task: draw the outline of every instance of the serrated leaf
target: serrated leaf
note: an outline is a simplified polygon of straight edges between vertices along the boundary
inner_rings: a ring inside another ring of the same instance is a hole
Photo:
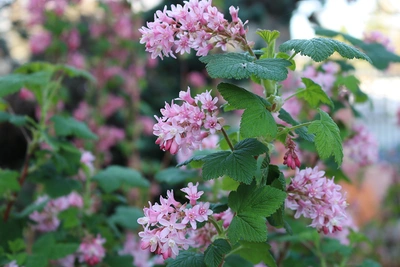
[[[195,252],[187,251],[183,251],[174,259],[170,258],[166,260],[166,266],[169,267],[206,267],[205,263],[204,262],[204,258],[203,254],[198,254]]]
[[[283,59],[262,59],[256,60],[255,58],[245,54],[235,53],[227,53],[223,54],[210,55],[200,58],[200,62],[206,63],[206,67],[207,71],[212,78],[242,79],[251,77],[253,75],[261,79],[270,80],[281,81],[286,79],[288,72],[286,68],[292,64],[288,61]]]
[[[227,253],[231,251],[231,247],[227,240],[223,239],[216,239],[213,243],[208,246],[204,254],[204,260],[205,264],[209,267],[216,267],[220,266],[221,262],[223,261],[224,257]]]
[[[306,78],[302,78],[302,82],[305,84],[306,88],[301,88],[297,90],[297,94],[295,95],[299,98],[302,98],[310,104],[313,108],[317,108],[321,102],[331,106],[331,107],[335,107],[332,101],[319,84],[317,84],[310,79]]]
[[[223,267],[255,267],[253,266],[255,265],[248,261],[236,254],[230,254],[225,260]]]
[[[36,72],[31,74],[19,74],[21,73],[11,74],[0,77],[0,97],[4,97],[10,94],[16,93],[23,87],[31,88],[33,86],[45,86],[49,82],[52,72],[45,71]]]
[[[92,179],[97,182],[98,182],[100,186],[106,193],[110,193],[120,187],[124,184],[134,187],[149,187],[149,181],[144,178],[138,171],[129,168],[118,166],[110,166],[96,174]]]
[[[279,118],[293,126],[295,126],[299,125],[299,123],[291,117],[291,116],[287,111],[282,108],[279,111],[278,119]],[[302,138],[310,142],[314,142],[315,135],[308,133],[308,131],[306,127],[302,127],[300,128],[295,129],[295,132]]]
[[[239,215],[242,214],[252,214],[258,216],[267,217],[274,213],[282,204],[286,197],[286,193],[278,189],[274,188],[270,186],[266,186],[256,187],[255,184],[249,185],[241,184],[237,191],[232,191],[229,196],[228,200],[228,204],[231,209]]]
[[[229,176],[234,180],[248,184],[252,182],[254,173],[255,173],[257,166],[254,157],[266,152],[267,151],[267,147],[256,139],[250,138],[251,139],[246,139],[236,144],[233,151],[222,151],[211,154],[203,158],[204,164],[202,169],[203,171],[203,178],[206,180],[214,179],[224,175],[225,174]]]
[[[25,241],[23,239],[19,238],[11,241],[8,241],[8,243],[10,250],[13,254],[19,252],[19,251],[23,251],[26,247]]]
[[[366,55],[368,55],[372,62],[372,65],[378,69],[383,70],[387,69],[391,62],[400,62],[400,56],[389,51],[381,44],[377,43],[364,43],[363,41],[346,34],[331,30],[324,29],[319,27],[315,28],[315,34],[331,37],[341,36],[342,37],[353,45],[359,48],[364,51]]]
[[[56,115],[51,118],[52,119],[50,120],[54,122],[54,126],[57,136],[69,136],[71,135],[79,138],[90,139],[97,139],[97,136],[90,130],[86,124],[75,119],[71,117],[65,117],[57,115]]]
[[[15,171],[5,170],[0,170],[0,196],[7,192],[8,191],[15,192],[20,190],[20,186],[18,181],[19,173]]]
[[[219,91],[226,101],[232,106],[237,109],[245,109],[241,119],[240,128],[240,134],[245,138],[262,136],[272,140],[277,135],[277,126],[271,112],[266,108],[272,105],[265,99],[246,90],[246,89],[227,83],[220,83],[217,87]]]
[[[315,140],[315,144],[318,153],[321,158],[325,159],[332,155],[334,156],[335,160],[340,167],[343,159],[343,154],[342,141],[340,135],[340,131],[337,125],[327,113],[319,109],[320,119],[311,123],[308,127],[309,132],[316,135]]]
[[[143,211],[135,207],[123,206],[118,206],[114,215],[113,215],[109,218],[109,222],[113,224],[117,224],[127,229],[134,230],[139,226],[137,222],[137,219],[144,216]]]
[[[265,263],[268,267],[275,267],[277,266],[275,260],[269,251],[271,247],[268,243],[263,242],[255,243],[257,242],[252,242],[240,241],[241,249],[236,252],[238,254],[245,259],[251,262],[256,265],[257,264],[261,262]]]
[[[263,38],[264,41],[268,44],[269,44],[274,41],[280,36],[280,32],[275,30],[271,31],[272,30],[260,30],[259,28],[256,32],[259,36]]]
[[[254,242],[265,242],[267,239],[267,233],[266,220],[264,217],[251,214],[241,214],[240,216],[238,215],[234,216],[229,226],[227,235],[229,239],[232,243],[236,243],[237,241],[242,240]]]
[[[162,170],[155,175],[155,179],[159,182],[164,182],[168,184],[169,185],[174,185],[182,183],[187,180],[193,178],[200,176],[197,170],[190,170],[180,169],[172,167],[166,169]]]
[[[229,208],[227,204],[215,203],[211,203],[210,205],[210,209],[212,210],[214,214],[217,214],[225,211]]]
[[[356,58],[359,59],[363,59],[371,63],[371,59],[365,54],[354,47],[330,38],[313,38],[308,40],[304,39],[295,39],[287,41],[280,45],[279,49],[283,52],[288,52],[292,50],[303,55],[311,57],[314,61],[319,62],[323,61],[330,57],[335,51],[339,53],[342,57],[350,59]]]

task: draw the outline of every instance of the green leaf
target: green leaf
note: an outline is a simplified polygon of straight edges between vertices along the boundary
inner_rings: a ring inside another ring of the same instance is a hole
[[[314,38],[309,40],[301,39],[295,39],[287,41],[280,45],[279,49],[283,52],[287,52],[293,50],[297,53],[307,56],[311,57],[314,61],[319,62],[323,61],[330,57],[335,51],[339,53],[342,57],[350,59],[356,58],[359,59],[363,59],[371,63],[371,59],[365,54],[354,47],[350,46],[346,44],[333,39],[327,38]]]
[[[228,203],[229,207],[238,215],[243,214],[252,214],[258,216],[265,217],[269,216],[275,212],[282,204],[286,197],[286,193],[280,190],[267,185],[267,186],[256,187],[255,184],[249,185],[241,184],[237,191],[233,191],[229,194]]]
[[[62,65],[60,64],[55,66],[56,70],[60,70],[62,71],[68,76],[72,78],[77,77],[82,77],[92,82],[95,82],[96,80],[94,76],[88,72],[84,70],[75,68],[75,67],[67,65]]]
[[[291,117],[291,116],[287,111],[282,108],[279,111],[278,119],[279,118],[293,126],[295,126],[299,125],[299,123]],[[300,128],[295,129],[295,131],[299,136],[305,140],[310,142],[314,142],[315,135],[308,133],[308,131],[306,127],[302,127]]]
[[[202,169],[203,171],[203,178],[206,180],[214,179],[224,175],[225,174],[229,176],[234,180],[248,184],[252,182],[254,173],[255,173],[257,166],[254,157],[266,152],[267,151],[267,147],[256,139],[250,138],[252,139],[246,139],[236,144],[233,151],[222,151],[211,154],[203,158],[204,164]]]
[[[265,222],[267,217],[274,213],[279,208],[286,197],[286,193],[282,191],[269,186],[256,187],[254,183],[249,186],[242,184],[237,191],[232,191],[229,196],[228,200],[228,204],[232,211],[236,213],[228,229],[228,238],[234,243],[241,239],[242,240],[254,242],[264,242],[267,238],[267,230]]]
[[[205,264],[209,267],[219,267],[222,262],[226,254],[231,251],[231,247],[227,240],[223,239],[216,239],[213,243],[209,245],[204,254],[204,260]]]
[[[24,115],[20,115],[12,114],[6,112],[0,111],[0,122],[7,122],[7,121],[17,126],[22,126],[28,122],[28,117]]]
[[[366,55],[368,55],[372,62],[372,65],[378,69],[383,70],[387,69],[392,62],[400,62],[400,56],[393,53],[387,50],[382,44],[376,43],[364,43],[363,41],[346,34],[335,31],[325,29],[317,27],[315,30],[316,34],[331,37],[341,36],[342,37],[353,45],[359,48],[364,51]]]
[[[29,74],[21,74],[17,73],[15,74],[11,74],[4,76],[0,77],[0,97],[4,97],[11,94],[18,92],[22,87],[26,87],[29,89],[36,86],[45,86],[49,82],[52,72],[46,71],[42,71]]]
[[[268,243],[263,242],[255,243],[257,242],[252,242],[240,241],[241,249],[236,252],[240,255],[240,256],[256,265],[257,264],[261,262],[265,263],[268,267],[275,267],[277,266],[275,260],[269,251],[271,247]]]
[[[223,267],[255,267],[253,266],[255,265],[248,261],[236,254],[232,254],[226,258]]]
[[[27,267],[47,267],[48,265],[48,259],[42,256],[43,255],[39,255],[33,254],[35,255],[29,255],[27,258],[26,262],[24,266]]]
[[[170,258],[166,260],[166,266],[169,267],[206,267],[205,263],[204,262],[204,258],[203,254],[198,254],[195,252],[187,251],[183,251],[174,259]]]
[[[241,119],[240,129],[240,133],[244,138],[253,137],[258,137],[262,136],[272,140],[277,135],[277,126],[271,112],[266,108],[272,105],[263,98],[250,92],[243,88],[227,83],[220,83],[217,87],[219,91],[226,101],[232,106],[237,109],[245,109]]]
[[[224,54],[209,55],[200,58],[200,62],[206,63],[206,68],[211,78],[243,79],[251,77],[253,75],[261,79],[280,81],[285,80],[288,72],[286,67],[292,65],[289,61],[282,59],[261,59],[257,60],[253,57],[245,54],[237,53],[228,53]]]
[[[39,238],[33,245],[33,253],[36,254],[40,255],[44,258],[48,258],[51,256],[53,247],[55,246],[56,241],[54,233],[47,233],[43,235],[39,237]]]
[[[79,210],[79,209],[72,207],[74,208],[69,208],[63,211],[58,214],[58,218],[62,221],[62,225],[64,229],[70,229],[80,225]]]
[[[42,182],[45,186],[45,191],[51,198],[55,198],[67,195],[73,191],[78,191],[81,189],[82,185],[76,180],[74,180],[68,177],[56,176],[52,178],[54,179],[47,179]]]
[[[373,260],[369,259],[365,259],[362,263],[363,264],[361,264],[356,267],[380,267],[383,266],[379,263]]]
[[[352,248],[348,246],[341,244],[339,240],[332,238],[325,238],[321,243],[321,252],[325,254],[335,254],[337,253],[344,257],[349,257],[352,253]]]
[[[8,241],[8,243],[10,250],[13,254],[21,251],[25,250],[26,246],[25,241],[23,239],[19,238],[11,241]]]
[[[15,171],[5,170],[0,170],[0,196],[9,191],[15,192],[20,190],[20,186],[18,181],[19,173]]]
[[[107,255],[104,259],[103,262],[107,264],[111,267],[123,267],[134,266],[132,265],[133,261],[133,257],[130,255],[125,255],[111,256]]]
[[[268,30],[262,30],[258,29],[256,32],[259,36],[263,38],[263,39],[268,45],[272,42],[279,38],[280,34],[280,32],[275,30],[272,31]]]
[[[51,252],[49,256],[49,259],[54,260],[63,258],[67,256],[75,253],[78,249],[80,244],[78,243],[60,243],[52,246]]]
[[[284,218],[283,218],[285,213],[284,212],[285,205],[284,204],[285,200],[283,200],[280,207],[278,208],[276,212],[275,212],[267,218],[268,222],[273,226],[277,228],[281,228],[284,227],[285,223]],[[284,192],[286,191],[286,182],[284,177],[282,173],[280,172],[279,171],[279,176],[274,179],[271,182],[270,176],[272,175],[268,175],[267,184],[270,184],[271,186]],[[270,168],[271,171],[274,168]]]
[[[155,175],[155,179],[159,182],[164,182],[168,184],[169,185],[174,185],[182,183],[189,179],[198,177],[199,175],[198,171],[196,170],[187,170],[170,167],[159,172]]]
[[[316,135],[315,140],[315,145],[317,149],[319,156],[323,159],[325,159],[332,155],[334,156],[335,160],[340,167],[343,159],[343,154],[342,141],[340,135],[340,131],[336,124],[329,115],[325,112],[319,109],[320,120],[314,121],[310,124],[308,128],[309,132]]]
[[[17,219],[18,218],[22,218],[27,216],[31,214],[32,212],[37,211],[41,211],[47,204],[49,200],[49,199],[39,203],[34,202],[30,204],[26,207],[19,213],[16,214]]]
[[[302,78],[302,82],[305,84],[306,88],[301,88],[297,90],[297,96],[298,98],[302,98],[310,104],[313,108],[317,108],[320,104],[320,102],[332,106],[330,107],[334,107],[334,105],[332,101],[319,84],[314,83],[311,79],[306,78]]]
[[[79,138],[90,139],[97,139],[97,136],[89,129],[85,123],[78,121],[71,117],[65,117],[57,115],[55,115],[50,119],[54,122],[54,126],[57,136],[67,136],[72,135]]]
[[[114,215],[113,215],[109,218],[109,222],[113,224],[117,224],[127,229],[134,230],[138,228],[138,226],[137,219],[144,216],[143,211],[135,207],[123,206],[118,206]]]
[[[100,186],[106,193],[110,193],[115,190],[119,188],[124,184],[134,187],[144,187],[146,188],[150,186],[149,181],[144,178],[139,172],[133,169],[128,168],[119,166],[110,166],[96,174],[92,179],[97,182]]]

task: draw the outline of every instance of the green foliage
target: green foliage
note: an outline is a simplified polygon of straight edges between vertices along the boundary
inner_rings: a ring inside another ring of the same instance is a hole
[[[20,190],[20,186],[18,181],[19,173],[14,171],[6,170],[1,170],[0,168],[0,196],[7,192],[18,191]]]
[[[253,242],[264,242],[267,238],[267,231],[265,223],[265,218],[271,215],[279,208],[286,197],[286,193],[270,186],[256,187],[254,183],[248,186],[243,184],[239,186],[237,191],[232,191],[229,196],[228,200],[228,204],[232,211],[236,213],[228,229],[228,236],[232,243],[235,243],[239,240],[243,240]]]
[[[33,88],[31,87],[45,86],[49,83],[52,73],[47,71],[42,71],[29,74],[11,74],[4,76],[0,77],[0,97],[4,97],[11,94],[18,92],[22,87]]]
[[[134,230],[139,226],[137,222],[137,219],[144,216],[143,211],[135,207],[122,206],[118,206],[116,209],[115,214],[114,214],[109,218],[108,222],[114,225],[117,224],[127,229]]]
[[[293,50],[297,53],[307,56],[311,57],[314,61],[319,62],[323,61],[330,57],[335,51],[339,53],[342,57],[350,59],[356,58],[366,60],[371,63],[371,59],[366,55],[362,52],[355,48],[346,44],[333,39],[325,38],[313,38],[309,40],[301,39],[295,39],[287,41],[280,45],[279,49],[283,52],[287,52]]]
[[[204,262],[204,256],[203,254],[199,254],[195,252],[189,251],[182,251],[175,259],[171,259],[171,258],[166,260],[166,266],[169,267],[206,267],[205,263]]]
[[[370,259],[366,259],[362,262],[363,263],[357,266],[358,267],[381,267],[382,265],[375,261]]]
[[[258,242],[252,242],[240,241],[240,248],[236,253],[240,255],[240,256],[254,264],[257,264],[261,262],[265,263],[267,266],[271,267],[275,267],[277,266],[274,258],[271,254],[269,250],[271,247],[268,243],[262,242],[256,243]]]
[[[258,29],[256,32],[258,35],[262,37],[265,42],[269,45],[270,44],[274,41],[279,38],[280,34],[280,32],[275,30],[271,31],[272,30],[262,30]]]
[[[119,166],[110,166],[96,174],[93,178],[106,193],[110,193],[115,190],[119,188],[123,185],[127,185],[133,187],[149,187],[149,182],[137,171],[133,169],[128,168]]]
[[[229,83],[221,83],[216,87],[227,102],[236,109],[245,109],[241,119],[240,129],[240,133],[244,138],[255,137],[265,137],[271,140],[277,135],[277,127],[274,119],[271,113],[267,108],[272,105],[267,100],[244,89]]]
[[[123,267],[132,266],[133,258],[131,255],[125,255],[111,256],[107,255],[104,259],[103,262],[108,265],[106,266],[113,267]]]
[[[63,211],[58,214],[58,218],[62,221],[62,227],[65,229],[70,229],[79,226],[80,224],[79,209],[72,207],[73,208],[69,208]]]
[[[194,170],[190,170],[180,169],[172,167],[171,167],[161,171],[156,174],[155,179],[159,182],[164,182],[168,184],[169,185],[173,185],[180,184],[189,179],[195,178],[199,176],[198,171]]]
[[[25,125],[28,121],[29,120],[27,116],[12,114],[6,112],[0,111],[0,122],[8,122],[17,126],[21,126]]]
[[[54,122],[54,126],[57,136],[74,136],[79,138],[90,139],[97,139],[97,137],[88,127],[85,123],[78,121],[71,117],[65,117],[57,115],[55,115],[50,119]]]
[[[343,159],[343,154],[342,141],[340,135],[340,131],[336,124],[329,115],[325,112],[319,109],[320,120],[314,121],[310,124],[308,128],[309,132],[316,135],[315,140],[315,145],[317,149],[319,156],[323,159],[325,159],[332,155],[334,156],[335,160],[340,167]]]
[[[216,239],[213,243],[209,245],[204,254],[204,261],[207,267],[219,267],[225,256],[225,255],[231,251],[231,247],[227,240],[223,239]]]
[[[254,157],[266,152],[267,152],[267,147],[256,139],[246,139],[234,145],[234,151],[221,151],[205,156],[202,160],[204,163],[202,170],[203,170],[203,178],[206,180],[214,179],[224,175],[227,175],[237,181],[249,184],[252,182],[257,166]]]
[[[354,46],[358,47],[366,53],[371,60],[374,67],[380,70],[383,70],[387,69],[391,62],[400,62],[400,56],[393,53],[387,50],[382,44],[376,43],[364,43],[363,41],[346,34],[331,30],[324,29],[319,27],[315,28],[315,34],[330,37],[334,37],[339,36],[343,38]]]
[[[200,58],[200,61],[206,64],[206,67],[210,77],[215,78],[242,79],[249,78],[253,75],[260,79],[280,81],[285,80],[288,72],[286,68],[292,64],[288,61],[283,59],[272,59],[274,58],[256,60],[255,58],[246,54],[236,53],[228,53],[224,54],[209,55]]]
[[[299,123],[291,117],[291,116],[287,111],[282,108],[279,111],[278,119],[279,118],[293,126],[295,126],[299,125]],[[305,140],[310,142],[314,142],[315,135],[308,133],[308,131],[306,127],[304,127],[306,126],[295,129],[295,131],[299,136]]]
[[[248,261],[236,254],[232,254],[225,259],[224,267],[252,267],[255,265]]]
[[[306,88],[301,88],[297,90],[296,94],[298,98],[301,98],[308,102],[313,108],[317,108],[320,104],[321,102],[325,104],[329,105],[332,107],[334,106],[332,101],[319,84],[317,84],[310,79],[306,78],[302,78],[302,82],[305,84]]]

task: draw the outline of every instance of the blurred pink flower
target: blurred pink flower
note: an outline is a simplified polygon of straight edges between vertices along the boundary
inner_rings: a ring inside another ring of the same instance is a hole
[[[81,44],[81,40],[79,31],[77,29],[73,29],[68,32],[64,34],[64,39],[66,40],[69,50],[75,51],[80,45]]]
[[[130,39],[132,36],[133,31],[132,28],[132,23],[131,19],[128,15],[124,15],[119,17],[118,17],[116,22],[114,25],[114,29],[117,35],[122,38],[126,39]]]
[[[88,106],[87,102],[81,101],[78,106],[73,112],[73,114],[74,118],[80,121],[85,121],[87,117],[88,119],[90,109],[89,104]]]
[[[78,52],[72,52],[68,54],[67,58],[67,64],[68,64],[79,69],[85,69],[86,62],[85,59],[84,55]]]
[[[98,128],[95,132],[98,135],[99,139],[97,143],[97,147],[98,151],[102,152],[106,152],[107,151],[119,141],[123,140],[125,138],[125,134],[124,130],[113,126],[109,126],[103,125]]]
[[[122,97],[116,96],[110,94],[110,95],[107,96],[107,100],[106,101],[100,110],[102,115],[106,118],[107,118],[114,114],[115,112],[124,107],[125,101]]]
[[[188,82],[195,87],[200,88],[205,86],[206,84],[206,80],[204,74],[200,73],[202,72],[195,71],[191,71],[188,75]]]
[[[48,47],[51,43],[52,39],[52,37],[50,33],[46,31],[41,31],[43,32],[40,32],[31,36],[29,41],[30,43],[30,48],[32,53],[34,54],[38,54],[44,52]]]
[[[19,94],[19,96],[22,100],[31,101],[35,100],[35,96],[34,95],[31,91],[26,88],[21,88],[21,91],[20,89],[18,96]]]
[[[103,245],[106,241],[105,239],[101,237],[102,236],[98,234],[96,238],[90,237],[85,238],[81,244],[80,245],[78,251],[79,256],[79,260],[82,264],[83,262],[91,266],[93,266],[101,262],[105,255],[105,250],[103,246]]]

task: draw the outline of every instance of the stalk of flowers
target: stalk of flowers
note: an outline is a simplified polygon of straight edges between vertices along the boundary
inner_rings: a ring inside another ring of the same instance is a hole
[[[324,171],[319,171],[317,166],[313,168],[307,168],[304,170],[297,169],[295,177],[291,179],[291,181],[287,188],[288,196],[285,203],[287,208],[296,211],[294,216],[297,220],[301,216],[312,219],[310,226],[315,228],[325,234],[341,231],[347,219],[345,209],[347,206],[346,197],[340,192],[341,186],[334,183],[333,179],[326,179]]]
[[[186,151],[191,150],[200,149],[202,144],[203,139],[221,129],[222,127],[218,120],[217,116],[218,108],[216,105],[218,98],[212,98],[210,91],[199,94],[193,99],[190,94],[190,88],[188,88],[187,92],[181,91],[177,100],[183,101],[182,105],[177,105],[172,101],[171,105],[166,103],[165,108],[160,110],[163,116],[159,118],[155,116],[158,122],[153,126],[153,134],[157,136],[156,144],[159,144],[161,149],[165,151],[169,150],[171,154],[175,154],[180,150]]]
[[[297,166],[299,168],[301,165],[298,155],[296,153],[296,145],[292,139],[293,138],[287,137],[285,148],[287,148],[288,149],[284,156],[284,159],[283,164],[288,166],[289,167],[294,170]]]
[[[190,53],[191,49],[197,51],[196,56],[206,56],[209,51],[215,47],[220,47],[225,51],[228,43],[233,44],[238,44],[245,48],[249,45],[245,37],[246,31],[243,26],[248,22],[243,23],[238,17],[238,13],[239,9],[232,6],[229,9],[232,19],[230,23],[225,19],[223,13],[219,12],[217,8],[211,5],[212,0],[190,0],[184,1],[184,5],[171,5],[171,10],[167,10],[166,5],[163,11],[156,11],[153,22],[147,22],[147,27],[143,27],[139,30],[142,35],[140,42],[146,46],[146,51],[150,52],[152,58],[160,57],[163,60],[163,56],[176,58],[175,54]]]
[[[105,250],[103,246],[103,245],[106,241],[105,239],[101,237],[102,236],[98,234],[95,238],[91,236],[86,237],[80,245],[78,249],[79,258],[79,262],[83,263],[83,262],[90,266],[93,266],[101,262],[102,260],[105,256]]]
[[[179,250],[187,250],[189,246],[195,244],[193,239],[188,238],[188,234],[192,231],[197,229],[197,222],[201,222],[208,221],[208,217],[213,213],[211,209],[209,209],[210,203],[196,202],[204,192],[198,190],[198,184],[189,183],[187,187],[181,189],[189,200],[189,203],[182,204],[176,201],[172,190],[167,192],[167,198],[160,197],[160,202],[153,205],[149,202],[149,207],[144,207],[144,212],[145,216],[138,219],[138,223],[142,225],[145,230],[139,233],[141,239],[141,250],[149,249],[150,251],[163,256],[163,259],[174,258],[179,255]]]
[[[69,195],[50,200],[43,209],[42,211],[35,211],[29,215],[29,218],[36,223],[32,228],[41,232],[46,232],[55,231],[58,227],[60,225],[60,221],[57,216],[60,212],[69,208],[70,207],[74,207],[83,208],[83,200],[81,196],[75,192],[69,193]],[[44,202],[48,200],[48,196],[42,196],[37,199],[36,203],[39,204]]]
[[[349,139],[344,142],[343,146],[346,157],[352,160],[357,163],[361,166],[366,166],[371,164],[377,162],[379,154],[379,150],[378,143],[377,139],[371,134],[365,126],[360,124],[353,127],[354,135]]]

